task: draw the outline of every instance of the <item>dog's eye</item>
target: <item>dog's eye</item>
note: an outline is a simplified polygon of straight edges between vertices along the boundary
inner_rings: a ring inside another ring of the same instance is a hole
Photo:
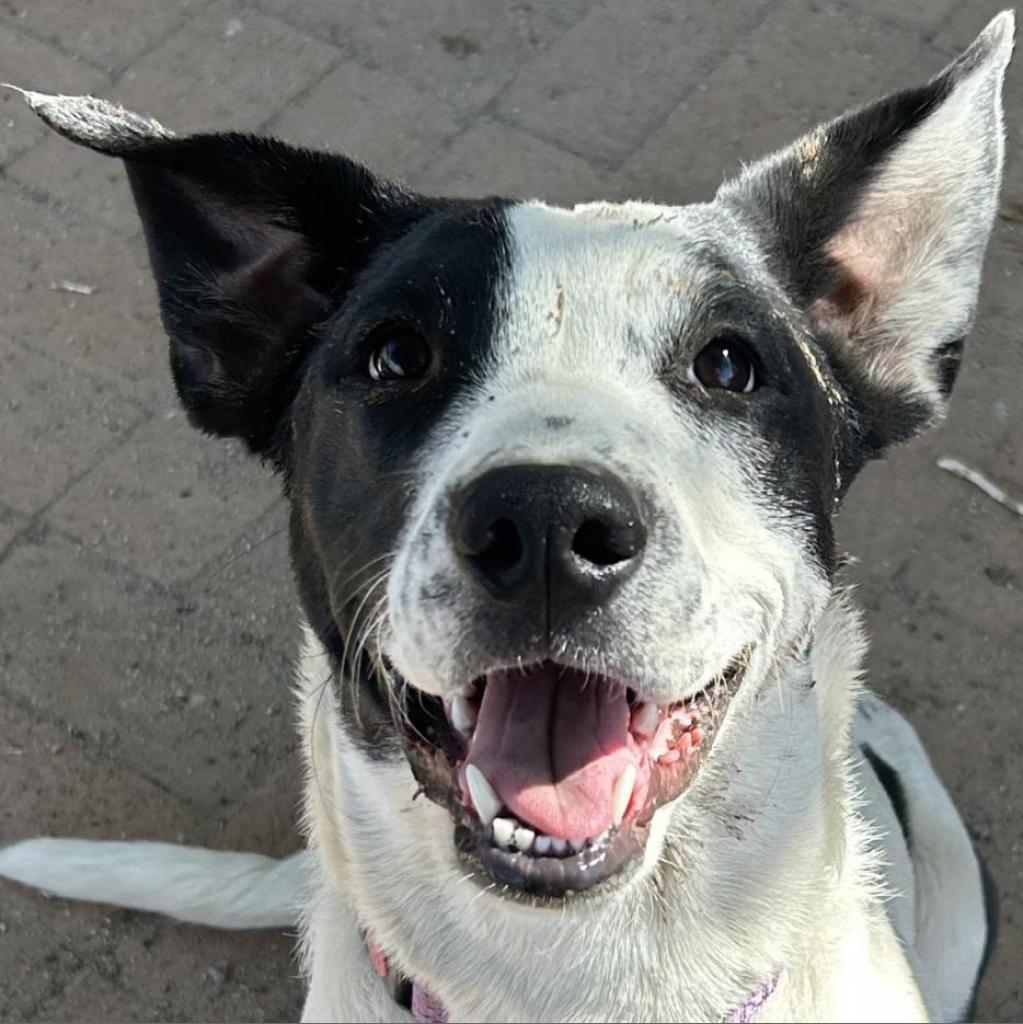
[[[743,393],[751,393],[757,385],[754,361],[747,347],[737,335],[729,333],[717,337],[701,350],[689,368],[689,378],[709,389],[721,389]]]
[[[370,352],[368,366],[369,376],[376,381],[413,380],[423,378],[432,363],[431,349],[425,338],[411,327],[404,325],[390,325],[376,332]]]

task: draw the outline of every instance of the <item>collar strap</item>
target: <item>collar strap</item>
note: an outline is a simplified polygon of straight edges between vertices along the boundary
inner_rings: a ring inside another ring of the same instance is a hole
[[[755,1018],[776,988],[780,976],[777,972],[758,985],[747,999],[737,1008],[729,1019],[728,1024],[750,1024]]]
[[[377,975],[387,983],[394,1001],[400,1006],[410,1012],[414,1020],[423,1024],[448,1024],[448,1014],[442,1003],[420,983],[408,979],[400,972],[392,969],[386,956],[373,937],[367,930],[364,934],[364,943],[371,963]]]
[[[386,956],[369,931],[364,932],[364,943],[371,963],[378,976],[389,984],[394,1001],[410,1012],[414,1020],[423,1024],[448,1024],[448,1014],[443,1004],[418,982],[407,979],[401,973],[392,969]],[[776,988],[780,974],[776,973],[759,985],[728,1019],[727,1024],[751,1024]]]

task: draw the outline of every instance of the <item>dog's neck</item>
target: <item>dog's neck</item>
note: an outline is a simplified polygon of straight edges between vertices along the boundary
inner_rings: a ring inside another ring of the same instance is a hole
[[[510,902],[470,880],[454,859],[448,812],[424,799],[412,800],[417,786],[405,763],[372,761],[345,732],[329,698],[314,684],[305,693],[303,721],[310,761],[307,807],[311,843],[318,852],[324,887],[319,913],[309,920],[313,991],[323,996],[326,973],[337,979],[336,1011],[345,1006],[345,972],[322,961],[328,948],[361,957],[361,941],[324,940],[324,930],[370,928],[394,964],[438,995],[455,1019],[485,1020],[616,1019],[728,1019],[762,980],[783,972],[768,1015],[812,1008],[824,1015],[842,983],[844,946],[864,940],[876,910],[875,881],[860,831],[849,772],[849,736],[863,643],[857,616],[836,596],[819,621],[808,658],[792,666],[734,712],[711,757],[684,799],[656,814],[648,847],[645,882],[595,899],[578,899],[561,912]],[[302,664],[323,664],[307,650]]]

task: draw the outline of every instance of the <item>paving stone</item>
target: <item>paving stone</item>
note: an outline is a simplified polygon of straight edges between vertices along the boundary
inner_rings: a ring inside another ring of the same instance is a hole
[[[162,582],[185,581],[223,550],[278,499],[279,485],[258,462],[248,456],[239,442],[207,438],[190,426],[183,412],[171,408],[143,425],[128,442],[109,455],[54,506],[48,520],[89,546],[98,547],[118,561]]]
[[[229,593],[216,589],[178,588],[170,592],[132,574],[121,572],[72,542],[53,535],[21,541],[0,564],[0,659],[6,689],[48,718],[78,730],[90,749],[188,801],[216,824],[247,800],[290,755],[296,741],[289,709],[295,634],[283,624],[285,606],[293,624],[293,584],[286,570],[274,577],[270,564],[279,564],[281,552],[267,546],[261,557],[235,562],[237,577]]]
[[[956,0],[901,0],[896,4],[879,0],[848,0],[848,6],[882,24],[893,22],[906,24],[918,31],[925,31],[934,27],[944,20],[950,11],[957,6]]]
[[[285,857],[304,846],[298,827],[299,810],[301,806],[304,778],[304,768],[299,757],[295,755],[285,763],[279,772],[252,794],[229,818],[225,819],[221,830],[210,845],[226,850],[253,849],[271,856]],[[291,716],[284,715],[288,723],[292,722]]]
[[[5,335],[61,362],[115,382],[122,392],[146,405],[170,401],[171,389],[166,340],[159,325],[155,291],[141,239],[124,240],[99,227],[68,219],[26,196],[21,188],[0,178],[0,233],[7,242],[0,251],[0,273],[5,285],[0,291],[0,322]],[[67,291],[64,281],[92,289],[90,295]],[[39,410],[40,414],[52,416],[54,411]]]
[[[385,4],[372,0],[307,0],[300,5],[287,0],[258,0],[263,8],[334,42],[350,56],[406,79],[427,96],[466,112],[479,110],[533,57],[544,50],[583,15],[590,6],[590,0],[569,0],[546,4],[501,0],[403,0]]]
[[[59,204],[65,204],[77,212],[125,237],[134,238],[140,235],[141,227],[122,162],[72,144],[50,131],[46,136],[8,167],[8,175],[31,191]],[[21,112],[21,119],[35,116],[26,111]],[[108,96],[111,90],[103,90]]]
[[[4,505],[0,504],[0,551],[3,551],[20,530],[27,524],[28,520]]]
[[[72,4],[56,0],[2,0],[0,12],[11,24],[18,25],[59,46],[64,52],[85,58],[102,67],[119,70],[181,24],[209,0],[174,0],[173,4],[160,0],[87,0]]]
[[[102,455],[122,441],[143,416],[142,410],[108,386],[69,368],[61,368],[0,336],[0,452],[0,488],[5,504],[28,516],[56,498],[73,480],[101,459]]]
[[[152,115],[176,132],[232,130],[253,130],[271,119],[330,68],[339,55],[333,48],[237,0],[218,0],[134,64],[119,81],[113,97],[133,109]]]
[[[753,30],[765,5],[761,0],[713,8],[681,5],[670,0],[635,0],[627,5],[607,1],[595,5],[585,17],[533,60],[522,67],[510,88],[501,95],[495,107],[503,118],[580,155],[605,162],[619,162],[708,75],[723,54]]]
[[[92,752],[74,730],[40,718],[20,702],[0,692],[0,836],[0,845],[42,835],[105,839],[134,838],[197,843],[214,831],[214,826],[161,787],[121,767],[117,762]],[[77,685],[69,678],[65,685]]]
[[[81,61],[69,58],[52,47],[29,36],[14,25],[0,23],[0,67],[3,81],[28,89],[47,92],[76,93],[102,91],[108,83],[107,77],[97,69]],[[10,90],[0,90],[0,166],[4,166],[14,157],[45,137],[49,132],[26,107],[20,96]]]
[[[5,1020],[159,1021],[174,1020],[233,1021],[274,1021],[299,1019],[302,992],[295,965],[293,937],[273,932],[218,932],[106,908],[49,899],[2,882],[6,931],[0,938],[0,959],[11,971],[0,976],[0,1012]]]
[[[486,118],[481,118],[469,131],[457,139],[442,157],[416,177],[413,183],[422,190],[469,196],[501,195],[540,198],[550,202],[570,205],[576,202],[605,197],[607,190],[600,175],[581,159],[529,134]]]
[[[946,57],[923,42],[918,32],[872,19],[848,8],[796,0],[785,0],[672,110],[621,168],[624,180],[647,197],[677,203],[710,200],[723,178],[738,172],[741,161],[751,161],[782,147],[819,123],[892,90],[919,84],[941,69]]]
[[[345,61],[267,126],[268,132],[298,144],[340,152],[365,164],[386,178],[411,179],[423,167],[435,161],[446,140],[459,130],[459,121],[453,109],[392,73],[370,69],[349,61]]]

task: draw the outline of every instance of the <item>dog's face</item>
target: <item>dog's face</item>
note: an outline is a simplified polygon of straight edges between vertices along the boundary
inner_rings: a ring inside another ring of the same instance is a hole
[[[350,725],[378,755],[396,731],[426,792],[451,809],[464,855],[516,887],[547,893],[586,888],[618,871],[641,850],[652,809],[678,795],[700,758],[745,667],[799,650],[829,590],[831,515],[852,446],[846,403],[821,349],[765,266],[752,235],[724,208],[665,209],[641,204],[561,210],[532,203],[459,207],[429,213],[366,270],[345,305],[322,328],[293,413],[292,493],[307,605],[356,652],[348,659]]]
[[[166,137],[158,127],[109,108],[37,98],[39,112],[64,133],[125,158],[147,232],[180,395],[198,427],[240,437],[283,472],[292,505],[293,559],[306,616],[329,654],[342,728],[370,765],[408,764],[427,796],[450,812],[443,839],[451,859],[506,893],[559,898],[640,878],[655,812],[671,815],[690,798],[711,818],[732,781],[705,768],[746,743],[761,689],[801,663],[832,586],[834,511],[861,464],[940,417],[956,372],[995,207],[1001,161],[999,86],[1012,41],[996,27],[926,87],[889,98],[823,127],[724,186],[712,203],[684,208],[596,204],[561,210],[536,202],[435,200],[405,193],[346,160],[240,136]]]

